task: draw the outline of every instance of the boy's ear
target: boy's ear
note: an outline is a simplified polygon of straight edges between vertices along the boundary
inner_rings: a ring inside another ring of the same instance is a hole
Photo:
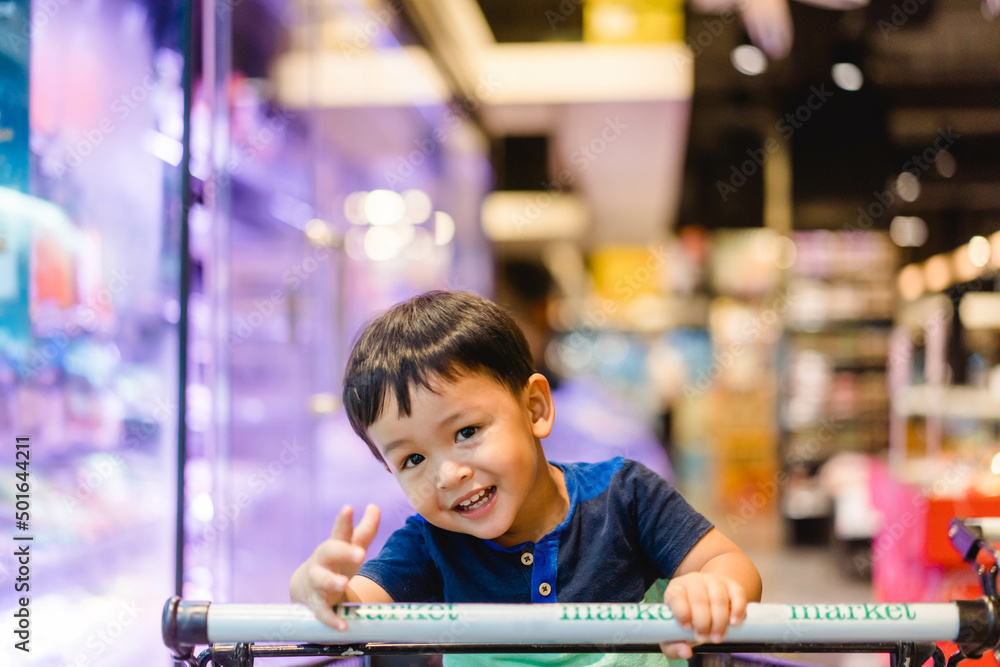
[[[545,438],[550,434],[554,421],[555,410],[550,387],[547,379],[543,374],[535,373],[529,377],[524,391],[524,395],[531,424],[531,429],[534,436],[538,438]]]

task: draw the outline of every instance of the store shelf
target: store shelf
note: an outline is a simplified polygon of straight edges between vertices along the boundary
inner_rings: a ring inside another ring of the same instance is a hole
[[[882,360],[869,362],[835,362],[832,370],[835,372],[850,372],[854,373],[871,372],[886,372],[886,362],[883,358]]]
[[[865,426],[875,424],[885,424],[885,419],[880,415],[878,416],[870,416],[830,417],[829,421],[837,430],[849,426]],[[786,425],[785,430],[790,433],[810,433],[816,431],[824,425],[817,422],[815,423],[787,426]]]
[[[833,511],[833,501],[828,492],[815,482],[815,478],[798,484],[790,484],[782,498],[781,509],[784,516],[788,519],[798,521],[832,516]]]
[[[801,488],[785,491],[780,511],[792,527],[792,538],[811,524],[819,544],[834,536],[845,540],[870,534],[870,527],[836,506],[816,473],[841,454],[878,454],[886,449],[889,436],[889,400],[886,385],[894,293],[893,268],[897,262],[897,249],[884,232],[847,233],[802,231],[793,235],[800,259],[788,275],[788,289],[793,304],[785,319],[787,353],[784,374],[782,422],[782,452],[786,469],[810,475],[800,482]]]
[[[893,319],[886,317],[876,317],[862,318],[827,319],[820,322],[789,322],[785,327],[792,333],[813,333],[829,331],[853,330],[866,327],[883,327],[888,328],[893,325]]]
[[[901,389],[895,399],[893,408],[897,414],[904,416],[917,416],[1000,419],[1000,398],[983,389],[963,386],[948,386],[934,387],[926,385],[914,385]]]

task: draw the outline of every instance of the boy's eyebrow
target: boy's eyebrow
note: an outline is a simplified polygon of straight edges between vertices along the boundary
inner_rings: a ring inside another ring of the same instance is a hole
[[[408,442],[407,438],[403,438],[394,441],[385,446],[383,453],[385,457],[388,457],[389,453],[394,449]]]
[[[467,408],[461,408],[448,414],[438,421],[438,426],[443,426],[457,420],[464,419],[469,409]]]

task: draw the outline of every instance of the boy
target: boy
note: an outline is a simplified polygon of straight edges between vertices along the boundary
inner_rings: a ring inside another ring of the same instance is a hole
[[[360,337],[349,358],[344,383],[344,406],[355,430],[398,481],[417,513],[389,538],[380,555],[364,564],[365,552],[378,530],[379,509],[370,504],[356,528],[349,505],[341,510],[331,534],[295,572],[290,583],[291,600],[307,604],[324,624],[343,630],[347,624],[331,611],[339,602],[630,602],[662,600],[669,604],[679,624],[701,641],[720,642],[728,625],[743,622],[747,600],[759,601],[762,581],[748,557],[687,504],[669,484],[638,463],[620,458],[594,464],[554,464],[546,461],[541,442],[551,431],[555,412],[547,379],[534,371],[526,338],[508,314],[487,299],[459,292],[431,292],[398,305],[371,323]],[[691,657],[690,643],[680,642],[660,646],[668,657]],[[671,579],[663,594],[647,595],[664,576]]]

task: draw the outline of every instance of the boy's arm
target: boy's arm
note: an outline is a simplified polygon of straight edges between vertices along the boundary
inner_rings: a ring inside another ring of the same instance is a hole
[[[374,581],[361,575],[355,575],[350,581],[347,588],[345,598],[345,602],[370,603],[390,603],[394,602],[390,595],[378,584]]]
[[[291,601],[306,604],[321,622],[335,629],[346,630],[346,622],[334,613],[332,607],[342,602],[393,602],[386,591],[372,580],[355,575],[365,558],[366,551],[377,531],[379,520],[379,510],[375,505],[369,505],[357,527],[353,527],[353,511],[350,506],[345,506],[338,516],[330,537],[318,546],[311,556],[297,568],[291,579],[289,588]]]
[[[712,528],[694,546],[680,564],[674,574],[675,578],[692,572],[711,573],[722,575],[739,583],[743,589],[749,601],[759,602],[762,594],[762,581],[756,568],[740,548],[716,528]]]
[[[747,601],[761,601],[762,583],[757,570],[741,549],[714,527],[700,539],[681,562],[668,585],[664,597],[681,627],[694,631],[698,641],[721,641],[728,626],[741,623],[745,617]],[[662,646],[669,657],[691,657],[690,645],[683,643]]]

